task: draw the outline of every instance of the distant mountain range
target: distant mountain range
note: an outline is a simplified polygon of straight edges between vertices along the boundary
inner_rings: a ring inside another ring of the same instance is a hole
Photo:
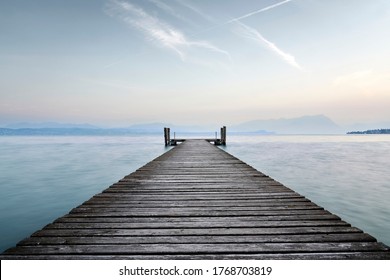
[[[201,133],[205,132],[214,134],[214,130],[219,132],[219,127],[213,127],[176,125],[167,123],[156,123],[136,124],[121,128],[103,128],[89,124],[77,124],[49,122],[34,123],[22,122],[7,125],[0,129],[0,135],[117,135],[140,134],[163,134],[163,127],[171,127],[171,132],[191,134],[189,133]],[[267,134],[343,134],[349,131],[368,130],[368,124],[358,124],[347,127],[341,127],[329,118],[323,115],[316,115],[312,116],[304,116],[297,118],[286,118],[262,120],[254,120],[235,125],[226,124],[228,133],[244,133]],[[378,124],[371,124],[371,128],[376,128]],[[390,127],[390,122],[388,126],[382,123],[383,127]]]
[[[48,129],[52,128],[61,129],[72,129],[76,128],[81,129],[99,129],[99,127],[89,124],[74,124],[68,123],[48,122],[35,122],[37,123],[31,122],[17,122],[19,123],[14,123],[4,126],[4,128],[17,129],[22,129],[26,128],[33,129]]]
[[[0,135],[46,135],[50,136],[61,135],[118,135],[145,134],[163,134],[163,127],[170,127],[172,132],[180,132],[202,131],[201,128],[195,127],[176,126],[168,124],[159,123],[141,124],[120,128],[102,128],[88,124],[66,124],[50,122],[46,123],[20,123],[8,125],[0,129]]]
[[[344,132],[344,130],[330,119],[323,115],[316,115],[314,116],[305,116],[297,118],[292,118],[288,119],[284,118],[279,119],[259,120],[255,120],[247,122],[242,123],[238,125],[230,127],[230,131],[245,132],[258,131],[265,134],[268,130],[269,133],[286,134],[339,134]]]

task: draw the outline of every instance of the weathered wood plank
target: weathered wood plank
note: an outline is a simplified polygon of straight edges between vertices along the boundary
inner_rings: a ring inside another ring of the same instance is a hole
[[[99,201],[89,201],[83,204],[84,207],[102,207],[102,208],[111,206],[120,208],[121,207],[131,207],[131,206],[144,208],[145,207],[149,208],[164,207],[170,206],[171,207],[203,207],[204,203],[197,201],[185,201],[187,202],[177,201],[172,202],[170,201],[166,202],[162,201],[153,201],[151,204],[149,201],[145,201],[145,203],[139,203],[135,204],[131,202],[123,201],[117,201],[113,200],[109,202]],[[243,201],[239,202],[235,201],[226,201],[223,203],[220,201],[213,201],[210,203],[210,207],[226,207],[227,205],[233,207],[246,207],[244,208],[253,207],[265,207],[279,205],[287,206],[291,205],[311,206],[315,204],[310,201],[302,199],[293,199],[287,200],[272,200],[258,201],[260,200],[252,201]]]
[[[60,229],[62,230],[45,229],[35,232],[32,236],[40,237],[45,236],[126,236],[153,236],[194,235],[200,235],[204,236],[211,235],[262,235],[273,234],[278,235],[301,234],[309,234],[318,233],[322,234],[339,233],[361,233],[362,231],[356,228],[348,226],[324,226],[322,227],[306,227],[266,228],[208,228],[176,229],[115,229],[111,228],[107,229]]]
[[[188,200],[250,200],[271,199],[298,198],[299,195],[292,193],[282,193],[276,194],[277,193],[268,194],[270,193],[263,194],[259,194],[255,196],[251,195],[233,195],[205,196],[200,195],[196,196],[186,195],[178,196],[160,195],[162,196],[154,195],[148,195],[150,196],[142,195],[120,194],[111,193],[109,194],[105,193],[101,193],[101,194],[94,196],[93,199],[112,199],[129,201],[133,199],[134,200],[146,200],[161,201],[161,200],[165,201]]]
[[[216,211],[218,210],[210,211],[196,211],[198,210],[190,211],[179,211],[176,209],[170,209],[166,211],[159,210],[155,211],[133,211],[129,210],[123,211],[85,211],[76,208],[70,212],[76,216],[93,217],[172,217],[179,216],[186,217],[184,216],[192,217],[207,217],[230,216],[264,216],[287,215],[293,215],[298,214],[302,215],[306,214],[308,215],[325,213],[321,210],[315,208],[311,209],[294,209],[290,210],[286,209],[274,210],[264,210],[244,211],[246,210],[238,211]]]
[[[57,222],[46,226],[45,229],[108,229],[148,229],[171,228],[169,229],[178,228],[223,228],[227,227],[232,228],[264,228],[287,227],[298,227],[319,226],[317,227],[326,226],[346,226],[345,222],[338,220],[320,220],[316,221],[250,221],[246,222],[242,221],[230,222],[225,221],[221,222],[209,222],[205,221],[201,222],[182,222],[160,223],[157,222],[153,223],[100,223],[61,223]]]
[[[363,252],[384,251],[388,248],[379,243],[373,242],[348,242],[338,243],[325,242],[321,243],[263,243],[259,244],[251,243],[235,243],[213,244],[134,244],[128,245],[124,244],[118,245],[67,245],[65,244],[56,246],[52,245],[20,246],[16,248],[12,248],[7,251],[9,254],[15,252],[28,255],[51,254],[130,254],[160,254],[173,253],[177,254],[184,253],[198,254],[251,253],[269,253],[271,254],[284,252],[289,253],[301,253],[315,252],[319,253],[342,252]]]
[[[212,195],[207,196],[205,195],[191,195],[189,194],[172,196],[168,195],[145,195],[119,194],[114,193],[106,194],[108,193],[103,193],[93,198],[110,199],[120,199],[129,201],[134,200],[157,200],[164,201],[187,200],[235,200],[239,199],[244,200],[263,199],[270,198],[268,199],[282,198],[286,198],[299,197],[293,193],[278,193],[280,194],[272,193],[265,193],[253,195],[252,194],[244,195],[246,194],[228,195],[230,194]]]
[[[131,209],[144,208],[148,209],[153,208],[181,208],[194,209],[203,207],[201,203],[192,202],[191,205],[185,205],[185,203],[172,203],[170,202],[166,203],[162,202],[154,204],[152,203],[143,203],[137,202],[139,203],[92,203],[84,204],[83,208],[88,209],[86,208],[93,209],[93,208],[106,209],[115,208],[120,209],[124,208]],[[273,207],[271,206],[276,204],[272,203],[265,203],[251,204],[237,205],[237,203],[229,205],[224,205],[211,203],[208,207],[209,210],[214,209],[221,209],[223,210],[229,207],[233,210],[263,210],[266,208]],[[285,202],[278,205],[285,207],[298,207],[313,206],[310,202]]]
[[[193,184],[186,186],[183,184],[178,185],[174,185],[170,184],[157,186],[155,183],[153,187],[144,185],[132,186],[127,186],[123,185],[119,187],[110,187],[111,192],[120,192],[124,193],[126,192],[138,194],[142,194],[147,193],[147,194],[154,193],[158,194],[166,192],[170,194],[175,193],[183,193],[187,192],[191,193],[195,192],[202,193],[216,193],[225,192],[230,194],[233,193],[252,193],[275,192],[284,191],[286,190],[280,187],[259,186],[255,187],[247,185],[244,185],[240,187],[232,186],[223,186],[215,184],[216,187],[211,187],[207,185],[203,186],[199,183],[199,188],[195,188]],[[103,192],[107,194],[108,189]]]
[[[242,211],[238,213],[234,211],[230,211],[198,213],[187,213],[183,212],[179,214],[175,213],[137,213],[130,211],[124,211],[112,213],[108,213],[107,211],[96,213],[87,212],[71,213],[72,217],[83,217],[87,218],[98,217],[117,218],[142,217],[243,217],[247,216],[252,217],[259,217],[282,216],[307,215],[324,215],[329,213],[324,210],[279,210],[277,211]]]
[[[106,205],[115,205],[119,207],[128,207],[132,205],[136,205],[139,207],[155,207],[163,206],[178,207],[187,206],[198,207],[205,206],[203,202],[199,200],[193,201],[182,201],[178,200],[174,201],[150,201],[152,200],[134,202],[123,200],[108,199],[104,200],[101,199],[97,200],[93,199],[93,200],[86,201],[83,205],[91,207],[98,207]],[[279,199],[257,200],[220,200],[208,201],[208,205],[216,207],[219,206],[256,206],[263,205],[263,206],[270,205],[288,205],[301,203],[310,202],[309,200],[302,198],[290,199]]]
[[[116,255],[104,254],[99,255],[93,254],[88,254],[48,255],[44,254],[40,255],[22,255],[18,254],[8,255],[2,255],[2,259],[23,260],[31,259],[40,260],[271,260],[323,260],[389,260],[388,252],[380,251],[374,252],[343,252],[321,253],[297,253],[267,254],[216,254],[189,254],[185,255],[181,254],[162,254],[158,255],[148,254],[137,255],[121,254]]]
[[[71,244],[76,245],[101,244],[160,244],[203,244],[236,243],[299,243],[308,242],[312,243],[317,242],[376,242],[375,238],[365,233],[343,233],[339,234],[335,234],[318,234],[296,235],[229,235],[190,236],[134,236],[130,237],[122,236],[100,237],[32,237],[21,241],[18,245],[22,246],[41,245]]]
[[[301,215],[279,216],[231,216],[209,217],[139,217],[77,217],[69,214],[55,220],[56,223],[157,223],[193,222],[195,223],[200,222],[226,222],[230,223],[239,222],[250,222],[273,221],[285,221],[326,220],[340,220],[340,217],[331,214],[317,215]]]
[[[122,207],[113,205],[102,205],[99,207],[93,207],[89,205],[83,205],[72,210],[72,213],[89,212],[102,212],[113,213],[127,211],[131,211],[135,213],[142,213],[146,212],[151,213],[158,211],[157,213],[167,212],[168,213],[176,212],[177,213],[201,213],[211,211],[222,211],[226,213],[233,211],[239,212],[243,211],[247,212],[249,211],[253,212],[260,211],[267,211],[274,210],[272,211],[283,210],[317,210],[322,208],[312,203],[308,203],[304,204],[287,204],[275,206],[232,206],[228,207],[220,206],[211,206],[195,207],[191,206],[177,207],[174,208],[170,207],[159,206],[151,207],[138,207],[136,204],[130,207],[126,206]]]

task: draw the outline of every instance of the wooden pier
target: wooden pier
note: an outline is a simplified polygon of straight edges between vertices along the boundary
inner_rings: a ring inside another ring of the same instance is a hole
[[[389,247],[379,242],[373,237],[352,226],[333,214],[227,153],[204,140],[187,140],[139,169],[44,228],[3,253],[0,259],[269,259],[390,259]]]

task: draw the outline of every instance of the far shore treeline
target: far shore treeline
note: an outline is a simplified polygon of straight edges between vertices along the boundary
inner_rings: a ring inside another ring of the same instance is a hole
[[[354,131],[346,133],[348,134],[390,134],[390,129],[375,129],[374,130],[358,131]]]

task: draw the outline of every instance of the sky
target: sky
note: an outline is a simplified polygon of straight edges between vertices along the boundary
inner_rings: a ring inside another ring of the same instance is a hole
[[[229,125],[256,119],[292,118],[307,115],[323,114],[340,124],[379,122],[390,121],[390,1],[383,0],[132,0],[5,0],[0,2],[0,125],[20,121],[39,122],[50,121],[70,123],[87,123],[109,126],[120,126],[138,123],[159,122],[198,125],[210,124]]]

